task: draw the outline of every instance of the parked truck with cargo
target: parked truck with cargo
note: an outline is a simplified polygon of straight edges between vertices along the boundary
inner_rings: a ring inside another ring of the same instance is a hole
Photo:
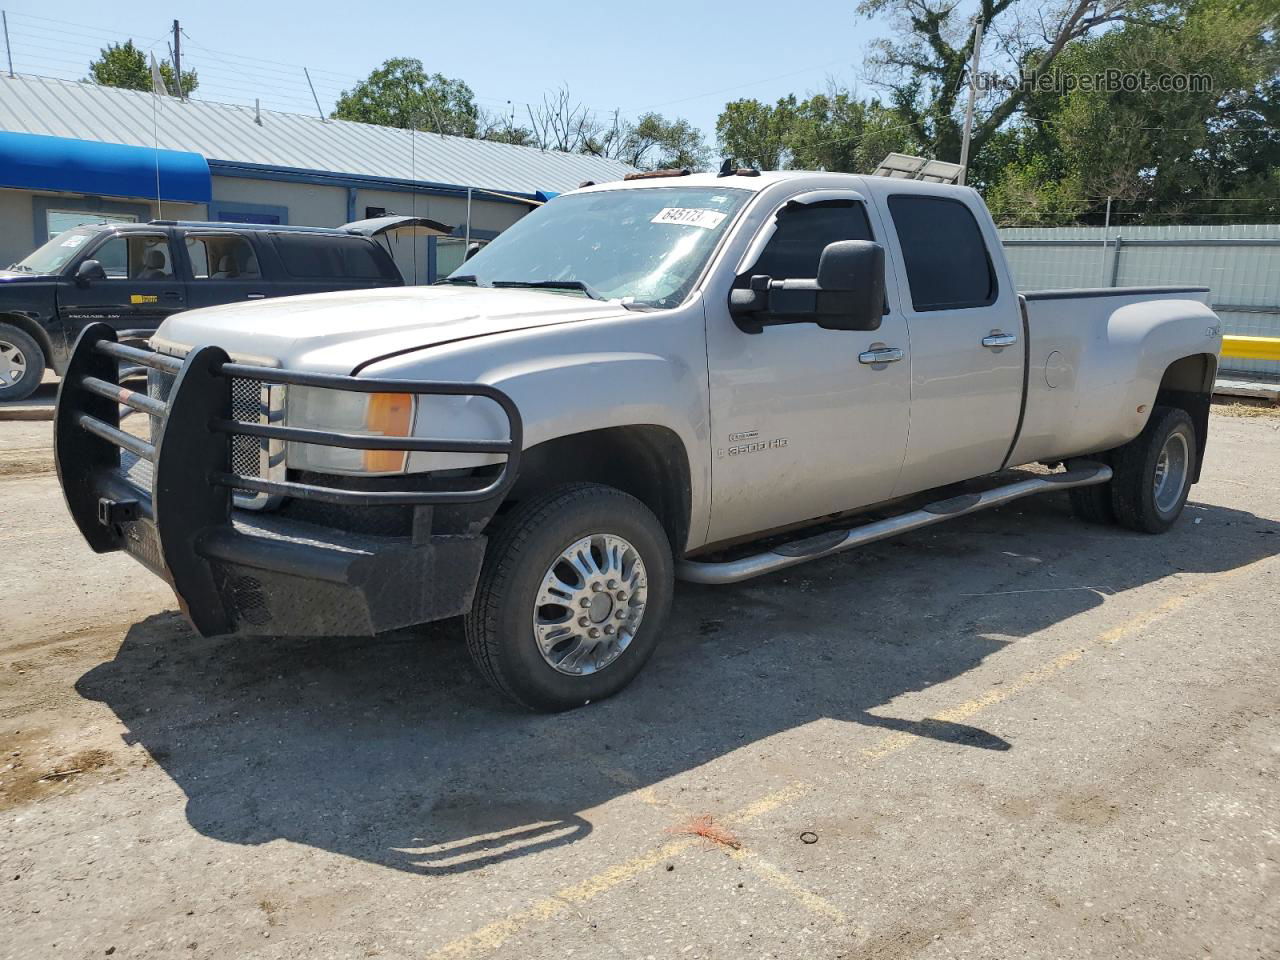
[[[439,285],[330,293],[183,312],[167,318],[146,346],[119,342],[109,325],[91,325],[79,339],[61,390],[56,424],[58,472],[72,516],[95,551],[125,550],[171,583],[183,609],[201,634],[364,635],[460,615],[478,670],[509,697],[536,709],[564,709],[616,693],[636,675],[661,639],[677,580],[729,584],[1040,492],[1066,491],[1082,519],[1158,534],[1174,524],[1201,469],[1221,330],[1202,287],[1017,292],[990,215],[971,188],[829,173],[727,171],[719,175],[649,175],[567,193],[518,222]],[[148,389],[120,377],[146,370]]]

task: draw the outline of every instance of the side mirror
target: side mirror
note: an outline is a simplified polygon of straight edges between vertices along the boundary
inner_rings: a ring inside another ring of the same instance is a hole
[[[875,330],[880,327],[885,307],[885,260],[883,247],[873,242],[852,240],[835,242],[824,248],[819,264],[817,280],[817,309],[819,326],[829,329],[856,330]]]
[[[841,330],[875,330],[879,328],[885,311],[885,273],[883,248],[873,241],[836,241],[823,249],[815,280],[775,280],[763,275],[751,276],[748,289],[734,289],[730,296],[729,311],[747,331],[756,333],[764,325],[804,322],[813,322],[826,329]]]
[[[85,286],[91,281],[107,279],[104,268],[97,259],[86,259],[79,264],[75,274],[75,279],[78,285]]]

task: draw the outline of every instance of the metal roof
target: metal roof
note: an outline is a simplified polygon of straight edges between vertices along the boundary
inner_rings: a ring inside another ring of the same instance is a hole
[[[199,153],[212,162],[251,164],[329,173],[475,187],[530,195],[537,191],[561,192],[576,188],[583,180],[616,180],[635,169],[621,162],[595,157],[451,136],[300,115],[192,99],[188,101],[88,83],[22,75],[11,78],[0,73],[0,130]]]

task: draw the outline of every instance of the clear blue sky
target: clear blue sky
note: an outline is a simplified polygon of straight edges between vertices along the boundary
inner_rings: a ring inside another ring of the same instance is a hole
[[[418,56],[430,70],[467,81],[486,110],[501,111],[513,100],[518,121],[524,114],[524,104],[565,83],[578,99],[602,112],[617,107],[630,117],[649,109],[689,118],[714,141],[715,118],[726,101],[744,96],[764,99],[822,89],[828,75],[873,93],[864,80],[863,61],[869,43],[884,27],[856,16],[852,0],[697,2],[672,5],[571,0],[554,3],[509,2],[432,4],[394,0],[358,3],[321,0],[307,3],[218,0],[214,3],[122,4],[68,0],[56,4],[2,1],[7,10],[16,71],[79,79],[101,46],[130,37],[163,59],[172,18],[180,19],[185,32],[183,64],[200,72],[199,98],[244,103],[260,97],[264,107],[307,113],[315,110],[301,67],[309,67],[323,108],[328,113],[340,92],[390,56]]]

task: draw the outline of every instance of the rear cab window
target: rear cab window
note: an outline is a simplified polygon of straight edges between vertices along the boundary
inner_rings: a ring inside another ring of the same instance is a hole
[[[273,242],[286,272],[295,279],[395,280],[399,277],[392,260],[370,241],[362,237],[299,233],[295,234],[272,234]]]
[[[970,209],[961,201],[945,197],[899,194],[888,197],[888,207],[901,248],[914,311],[921,312],[988,306],[996,301],[998,288],[994,267],[980,228]]]

